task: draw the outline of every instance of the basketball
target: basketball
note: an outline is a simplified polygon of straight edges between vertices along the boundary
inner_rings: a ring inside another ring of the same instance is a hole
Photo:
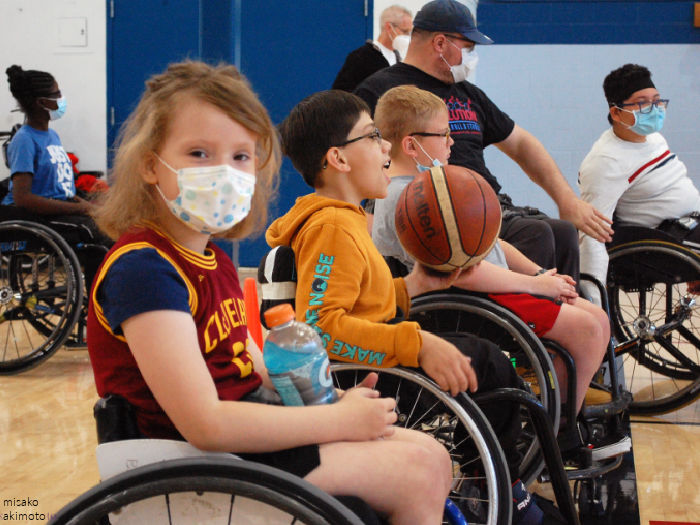
[[[399,240],[406,251],[420,263],[436,270],[448,272],[458,268],[467,268],[482,260],[495,244],[501,226],[501,208],[497,195],[488,183],[478,173],[466,168],[448,165],[443,167],[434,167],[418,175],[404,189],[400,195],[395,212],[395,225]]]

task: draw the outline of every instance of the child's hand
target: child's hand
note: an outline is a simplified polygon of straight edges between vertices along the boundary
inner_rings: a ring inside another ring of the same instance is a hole
[[[416,262],[410,274],[404,278],[409,296],[413,297],[427,292],[446,289],[452,286],[462,273],[462,269],[457,269],[451,272],[440,272],[424,266]]]
[[[453,396],[468,389],[473,393],[477,390],[478,384],[475,372],[471,365],[470,358],[464,355],[451,343],[431,333],[421,330],[423,342],[418,358],[419,364],[426,374],[437,383],[440,388],[450,392]]]
[[[393,424],[398,419],[395,411],[396,403],[393,398],[380,398],[380,393],[372,388],[376,385],[378,377],[376,373],[370,373],[358,386],[347,390],[337,404],[345,410],[345,416],[350,423],[347,427],[348,435],[345,439],[353,441],[366,441],[391,436],[394,432]]]
[[[546,272],[535,277],[536,282],[534,292],[537,295],[541,295],[561,300],[568,303],[578,297],[575,286],[575,282],[570,276],[557,274],[555,269],[549,269]]]

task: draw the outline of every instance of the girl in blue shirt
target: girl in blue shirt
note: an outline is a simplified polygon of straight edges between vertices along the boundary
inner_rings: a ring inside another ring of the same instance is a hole
[[[18,64],[5,69],[11,92],[25,116],[25,122],[8,144],[7,155],[10,168],[9,190],[2,200],[0,210],[2,219],[45,220],[62,235],[72,238],[77,235],[76,241],[86,246],[77,254],[84,268],[88,290],[95,272],[106,250],[101,247],[111,245],[111,241],[101,234],[89,215],[95,207],[91,202],[77,196],[74,182],[72,164],[62,145],[57,133],[49,128],[49,121],[61,118],[65,112],[66,102],[55,79],[50,73],[33,70],[23,70]]]

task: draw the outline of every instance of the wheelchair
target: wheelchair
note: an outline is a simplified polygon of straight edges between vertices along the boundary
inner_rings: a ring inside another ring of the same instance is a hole
[[[131,406],[119,396],[107,396],[96,403],[94,411],[97,425],[98,445],[96,454],[102,482],[63,507],[49,522],[57,525],[87,523],[135,524],[152,523],[220,523],[237,524],[254,523],[287,524],[291,523],[361,525],[365,522],[342,503],[311,484],[291,474],[265,465],[243,460],[231,454],[200,451],[185,442],[169,440],[145,439],[139,434]],[[363,512],[368,512],[359,499],[344,500]]]
[[[350,496],[331,496],[304,480],[284,471],[221,452],[204,452],[183,441],[143,438],[138,429],[133,409],[126,400],[118,396],[108,396],[95,403],[94,413],[97,424],[98,445],[96,454],[102,482],[61,509],[49,522],[53,524],[104,523],[118,524],[167,523],[287,524],[332,525],[380,525],[385,522],[361,499]],[[445,523],[452,525],[466,525],[464,518],[454,504],[448,500],[445,511]]]
[[[85,256],[97,249],[106,254],[106,247],[94,243],[88,231],[79,225],[39,217],[9,206],[0,206],[0,375],[20,373],[38,365],[46,360],[70,339],[77,346],[84,346],[85,311],[87,296],[81,267]],[[14,131],[0,133],[0,138],[7,138],[3,144],[3,153]],[[7,191],[7,184],[0,183],[0,200]]]
[[[619,373],[633,397],[630,409],[632,413],[644,415],[661,414],[676,410],[697,400],[700,395],[700,329],[696,296],[688,291],[688,283],[700,280],[700,245],[681,241],[675,236],[661,230],[635,226],[616,226],[613,242],[608,246],[609,262],[606,287]]]
[[[0,375],[20,373],[40,364],[56,352],[73,332],[82,314],[84,299],[84,285],[77,256],[64,239],[54,230],[40,223],[13,220],[0,222]]]
[[[375,388],[385,397],[391,397],[397,400],[398,424],[430,434],[443,443],[451,454],[455,468],[451,499],[457,502],[470,523],[511,523],[512,502],[509,470],[501,447],[480,407],[479,403],[514,402],[526,407],[530,415],[531,431],[541,436],[547,444],[543,460],[553,474],[552,483],[561,510],[572,524],[579,522],[558,451],[549,414],[536,397],[518,389],[498,389],[483,395],[468,396],[464,392],[454,398],[442,390],[431,380],[419,371],[400,367],[390,368],[377,368],[350,363],[331,363],[331,373],[337,387],[345,389],[357,385],[370,370],[380,376]],[[293,250],[287,247],[278,247],[268,252],[259,265],[258,280],[262,290],[261,319],[264,325],[264,310],[286,301],[295,306],[296,284],[296,270]],[[556,386],[556,377],[550,373],[546,375],[541,366],[537,369],[541,375],[532,381],[553,382]],[[523,352],[536,359],[527,344],[523,342]],[[544,351],[536,358],[549,359]],[[543,388],[546,398],[552,392]]]

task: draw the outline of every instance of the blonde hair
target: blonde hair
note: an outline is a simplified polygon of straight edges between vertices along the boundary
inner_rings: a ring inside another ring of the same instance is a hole
[[[155,75],[146,82],[146,89],[137,107],[124,124],[120,132],[112,173],[113,183],[94,215],[98,225],[106,234],[115,239],[133,227],[143,225],[149,221],[158,223],[159,209],[156,200],[161,198],[143,178],[142,174],[152,153],[159,151],[168,136],[170,123],[178,105],[185,97],[192,97],[215,106],[236,122],[257,136],[256,153],[257,157],[256,180],[250,213],[244,220],[217,236],[229,238],[241,238],[261,230],[266,226],[269,201],[277,190],[281,156],[277,133],[266,110],[243,75],[232,65],[211,66],[201,62],[186,61],[170,65],[164,73]]]
[[[395,157],[401,152],[401,140],[409,134],[422,131],[429,121],[442,112],[448,112],[444,101],[432,93],[418,88],[412,85],[404,85],[390,89],[379,98],[375,109],[374,118],[375,124],[384,138],[392,143],[391,156]]]

